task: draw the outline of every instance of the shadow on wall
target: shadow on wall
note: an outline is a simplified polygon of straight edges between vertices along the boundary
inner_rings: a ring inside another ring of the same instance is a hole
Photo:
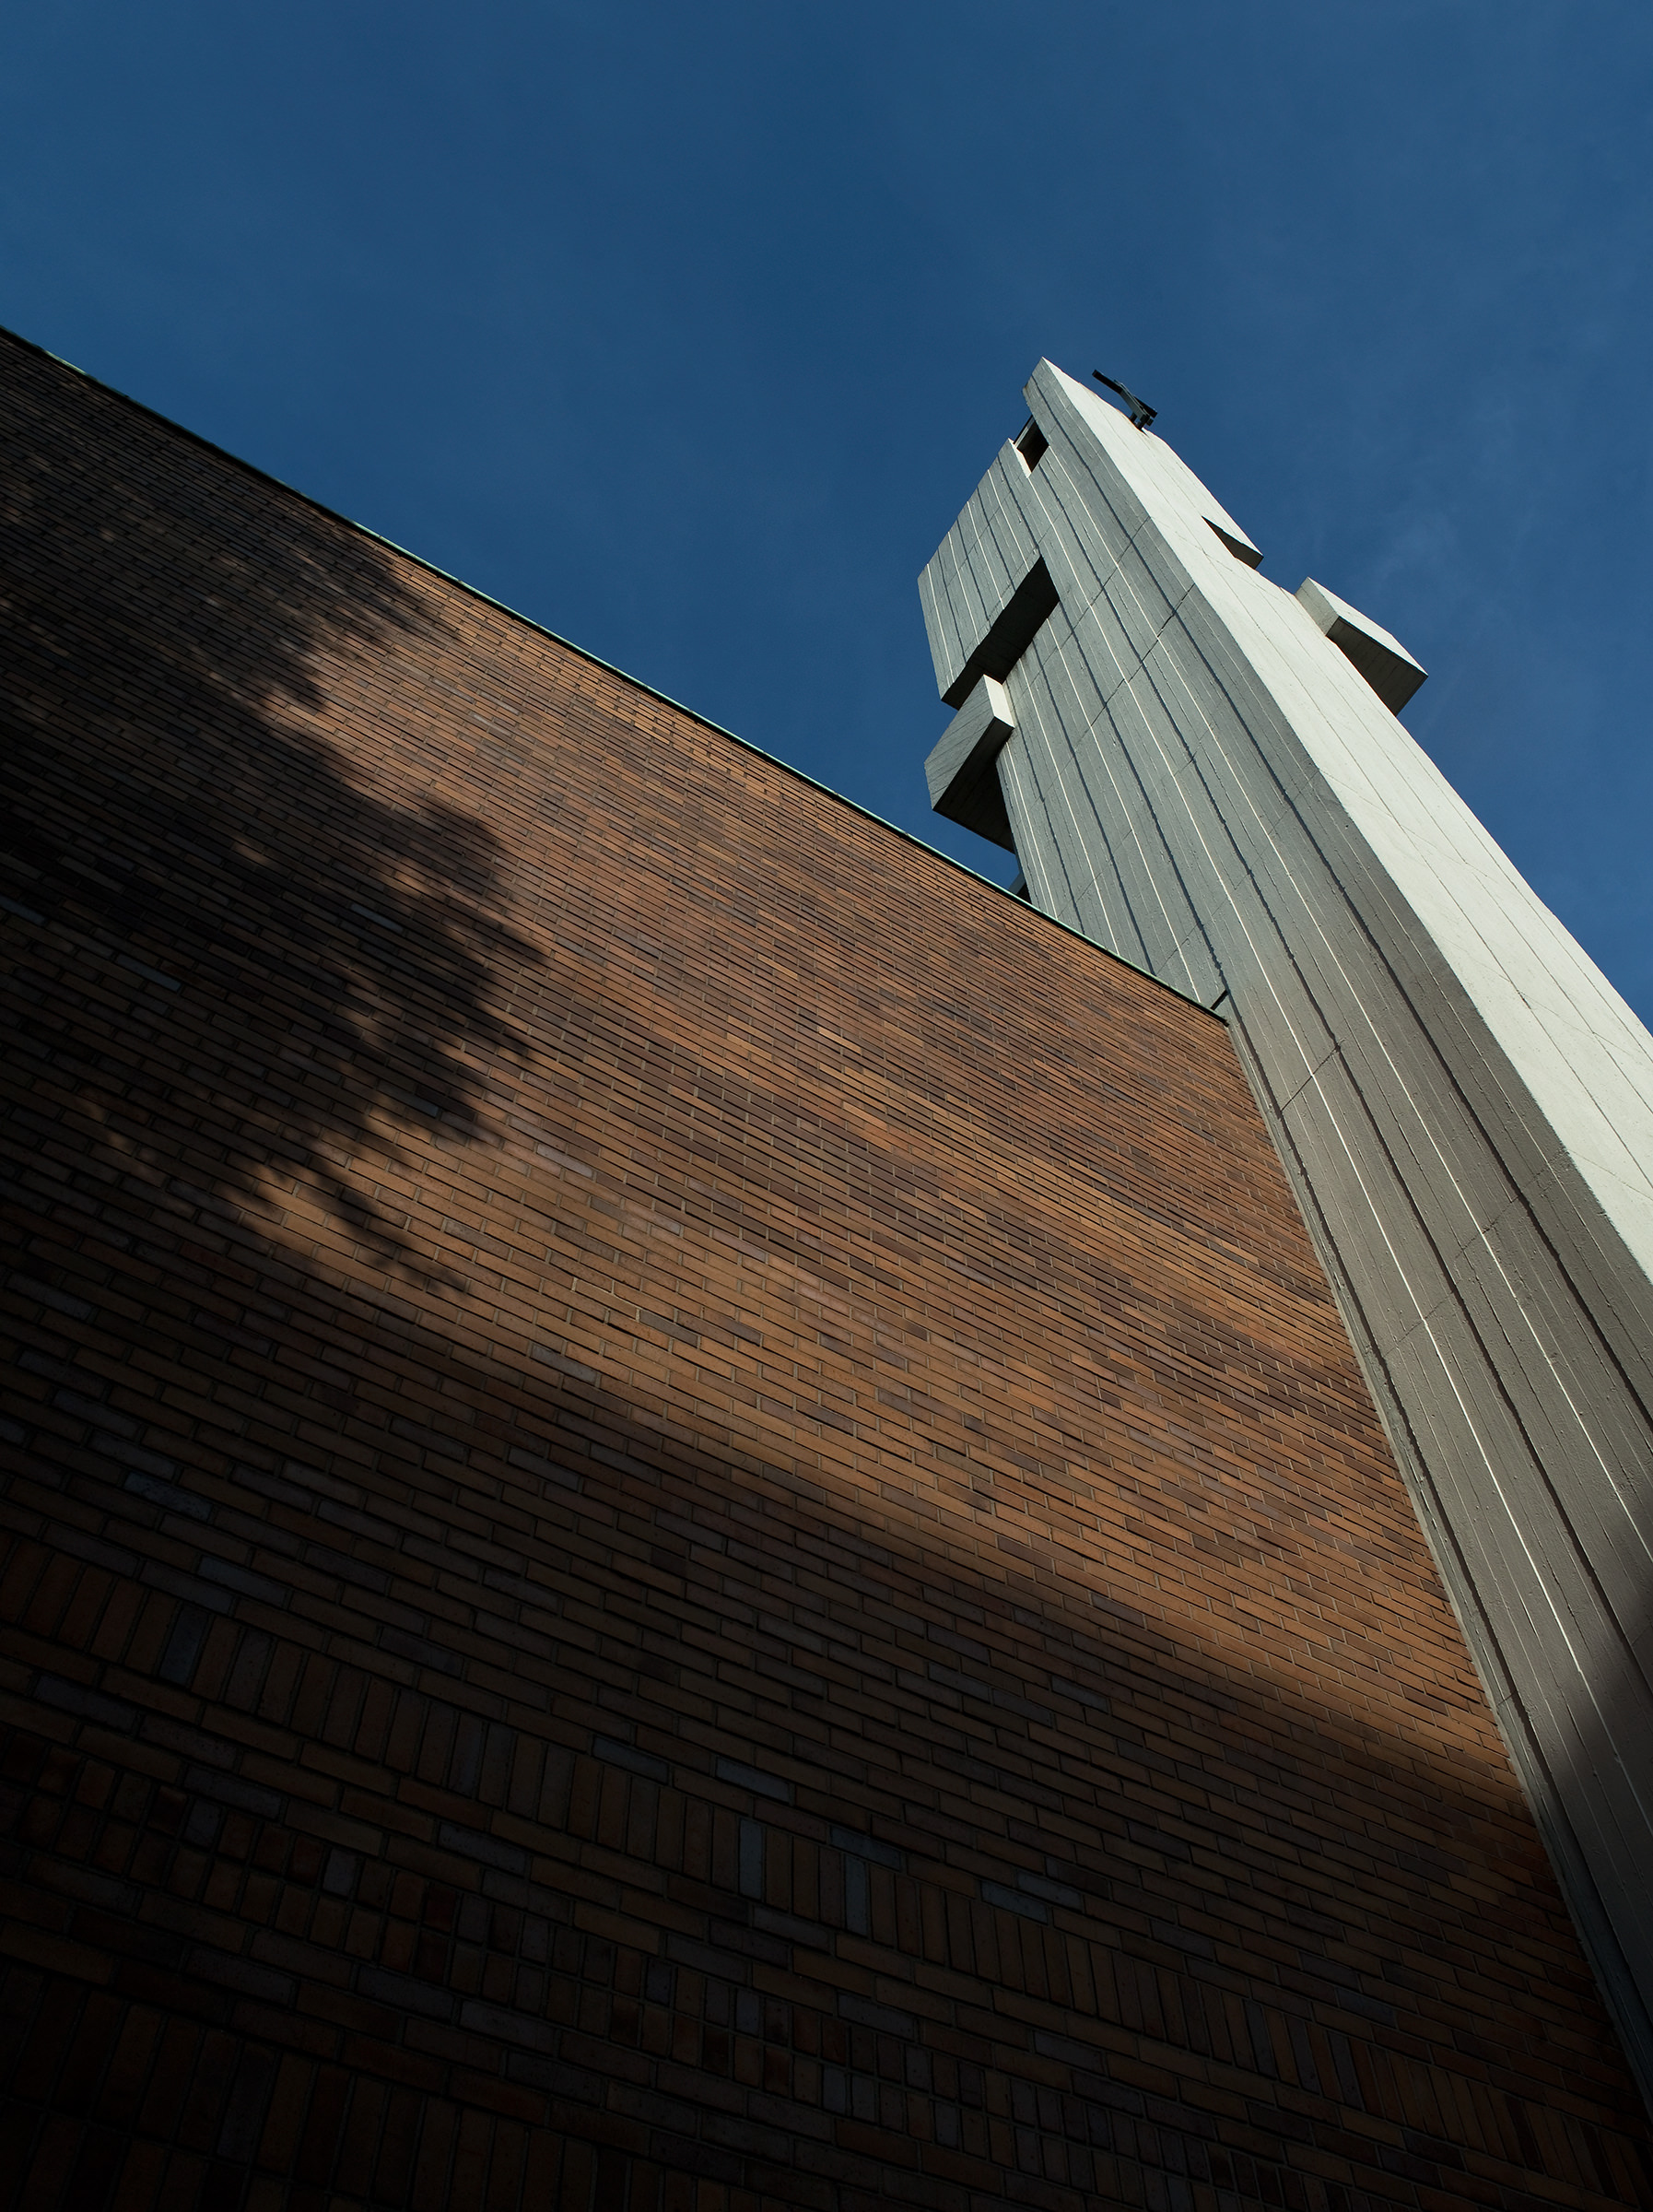
[[[295,1464],[186,1474],[189,1522],[161,1487],[115,1500],[127,1544],[168,1553],[171,1587],[135,1592],[78,1559],[8,1575],[43,1646],[64,1638],[63,1674],[41,1677],[46,1723],[4,1743],[8,1872],[46,1947],[13,1959],[0,2002],[20,2208],[149,2203],[133,2174],[172,2175],[166,2203],[237,2204],[252,2177],[379,2204],[670,2207],[674,2177],[766,2208],[919,2203],[967,2184],[979,2205],[1259,2202],[1325,2211],[1456,2199],[1469,2163],[1478,2196],[1513,2212],[1538,2174],[1583,2205],[1648,2203],[1635,2109],[1534,1839],[1496,1777],[1462,1776],[1403,1741],[1185,1653],[1150,1622],[1101,1618],[1082,1584],[1034,1571],[991,1576],[899,1512],[872,1518],[784,1468],[673,1448],[615,1391],[505,1361],[484,1368],[439,1331],[397,1335],[396,1355],[441,1388],[449,1418],[422,1440],[396,1421],[381,1314],[334,1285],[296,1277],[296,1310],[354,1377],[362,1477]],[[104,1606],[120,1619],[126,1662],[79,1704],[73,1642]],[[228,1593],[210,1563],[256,1533],[260,1589]],[[201,1367],[205,1394],[233,1406],[246,1371],[229,1356]],[[309,1612],[322,1583],[349,1630],[318,1643]]]
[[[187,1150],[187,1176],[233,1202],[270,1175],[308,1179],[337,1217],[386,1262],[407,1262],[394,1206],[363,1194],[377,1162],[394,1170],[396,1124],[475,1124],[482,1062],[518,1044],[490,990],[495,967],[538,958],[501,918],[493,834],[433,794],[410,805],[346,777],[336,750],[304,724],[325,704],[310,671],[317,655],[393,652],[441,629],[380,548],[93,387],[63,405],[63,369],[10,340],[0,348],[7,477],[0,532],[8,658],[0,693],[0,898],[73,934],[73,953],[109,960],[111,998],[148,987],[154,1018],[137,1018],[135,1043],[164,1077],[170,960],[226,1004],[225,1056],[205,1070],[221,1110],[212,1135]],[[153,1112],[124,1113],[125,1074],[118,1059],[80,1068],[109,1146],[131,1175],[176,1172]],[[105,464],[111,444],[133,462],[111,479]],[[366,1170],[352,1187],[342,1164],[358,1155]],[[75,434],[90,417],[98,442]]]
[[[41,1264],[17,1308],[30,1360],[8,1500],[5,1592],[32,1703],[12,1747],[15,1847],[5,1870],[28,1897],[0,2005],[20,2118],[0,2171],[32,2163],[27,2205],[260,2204],[252,2178],[357,2202],[630,2206],[689,2200],[662,2174],[771,2205],[1243,2199],[1330,2208],[1542,2172],[1567,2187],[1636,2201],[1636,2115],[1561,1907],[1477,1706],[1472,1727],[1418,1684],[1414,1726],[1385,1682],[1336,1698],[1182,1647],[1004,1540],[1037,1499],[1035,1462],[974,1463],[975,1503],[718,1448],[793,1344],[651,1315],[602,1373],[549,1342],[543,1312],[515,1324],[488,1286],[387,1303],[371,1268],[318,1265],[287,1223],[234,1218],[273,1178],[312,1182],[334,1220],[410,1279],[437,1274],[385,1192],[482,1129],[489,1057],[523,1055],[503,1008],[538,954],[506,918],[502,852],[488,830],[425,790],[460,701],[432,691],[431,728],[372,733],[384,790],[346,770],[323,730],[351,710],[353,654],[400,663],[399,702],[437,681],[420,655],[452,636],[392,559],[366,542],[103,397],[100,439],[131,451],[114,487],[45,404],[14,450],[3,547],[20,644],[6,696],[6,766],[18,792],[5,896],[26,912],[41,1001],[11,1068]],[[748,1224],[734,1171],[771,1125],[754,1214],[769,1207],[812,1097],[762,1094],[748,1066],[706,1066],[665,1021],[676,984],[559,1007],[571,1030],[624,1030],[613,1059],[668,1065],[698,1101],[691,1170],[756,1269],[789,1260],[779,1205]],[[1142,1490],[1164,1556],[1256,1557],[1244,1480],[1187,1500],[1178,1460],[1143,1444]],[[1193,1433],[1257,1348],[1168,1314],[1155,1378]],[[860,1332],[863,1403],[888,1408],[888,1433],[934,1418]],[[1025,1223],[1027,1277],[1119,1270],[1130,1257],[1061,1247]],[[169,960],[227,1009],[211,1029],[170,1022]],[[559,1225],[619,1274],[609,1216],[570,1206]],[[6,405],[23,417],[63,371],[19,354]],[[1316,1377],[1249,1382],[1268,1419],[1316,1398]],[[699,1371],[730,1376],[689,1451],[683,1411]],[[1342,2159],[1371,2185],[1333,2198],[1302,2161]],[[1354,1616],[1340,1641],[1379,1673],[1384,1632]],[[1307,1417],[1335,1449],[1337,1391]],[[851,1170],[897,1188],[858,1135]],[[902,1182],[904,1235],[933,1194]]]

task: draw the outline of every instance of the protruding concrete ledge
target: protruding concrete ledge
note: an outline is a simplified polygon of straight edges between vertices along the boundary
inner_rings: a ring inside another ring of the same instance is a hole
[[[1263,558],[1261,550],[1243,533],[1237,531],[1237,526],[1225,526],[1206,516],[1207,524],[1233,556],[1252,569],[1260,568]]]
[[[1398,713],[1425,679],[1426,672],[1393,636],[1310,578],[1305,579],[1295,594],[1322,630],[1355,667],[1391,712]]]
[[[1013,852],[1014,844],[996,769],[997,754],[1015,729],[1014,713],[1004,686],[990,675],[980,677],[926,761],[925,768],[932,810]]]

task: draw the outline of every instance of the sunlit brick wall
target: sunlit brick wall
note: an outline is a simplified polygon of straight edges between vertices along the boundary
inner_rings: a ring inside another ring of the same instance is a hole
[[[4,2146],[19,2206],[694,2207],[1407,2206],[1647,2203],[1636,2101],[1270,1145],[1219,1022],[636,687],[26,348],[5,347],[4,659],[7,1422],[4,1429]]]

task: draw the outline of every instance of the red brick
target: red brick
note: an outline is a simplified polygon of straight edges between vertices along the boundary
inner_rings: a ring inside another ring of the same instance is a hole
[[[1307,1237],[1220,1024],[687,713],[19,344],[5,342],[7,583],[4,1160],[14,1274],[0,1300],[10,1396],[0,1603],[16,1728],[4,1749],[16,2034],[0,2039],[26,2203],[609,2206],[1051,2204],[1646,2203],[1645,2123]]]

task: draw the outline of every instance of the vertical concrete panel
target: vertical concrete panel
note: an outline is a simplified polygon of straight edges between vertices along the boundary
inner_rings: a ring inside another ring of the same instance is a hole
[[[1224,1004],[1545,1836],[1644,2086],[1653,2078],[1653,1040],[1304,606],[1229,550],[1245,534],[1174,452],[1045,361],[1026,394],[1049,446],[1037,469],[998,469],[1061,604],[1008,678],[1021,729],[1000,763],[1008,808],[1034,901],[1185,991]],[[967,532],[959,547],[982,571],[968,588],[986,605],[999,586]]]

